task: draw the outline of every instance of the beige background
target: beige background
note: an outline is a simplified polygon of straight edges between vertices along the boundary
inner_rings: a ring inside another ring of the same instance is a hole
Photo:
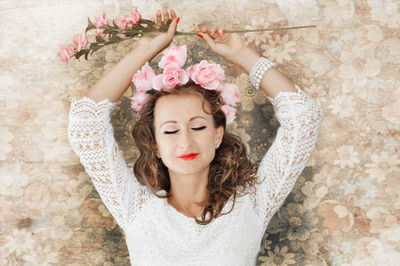
[[[181,18],[178,30],[189,31],[195,26],[213,26],[225,24],[228,29],[243,29],[315,24],[317,29],[242,34],[246,43],[260,54],[278,63],[278,68],[300,86],[323,108],[324,115],[316,148],[290,196],[271,222],[260,247],[259,265],[394,265],[400,261],[400,171],[399,167],[400,131],[400,70],[400,3],[396,0],[357,0],[213,1],[103,1],[51,0],[25,1],[1,0],[0,5],[0,97],[1,117],[0,142],[0,265],[128,265],[129,258],[122,232],[102,203],[89,178],[70,147],[67,137],[68,114],[71,97],[82,97],[93,84],[135,46],[133,42],[126,42],[98,51],[86,61],[73,59],[66,65],[56,56],[61,44],[71,47],[73,35],[83,33],[89,16],[92,20],[104,11],[107,19],[115,18],[130,11],[135,4],[144,18],[150,19],[158,7],[174,8]],[[205,59],[222,65],[229,81],[240,86],[242,109],[238,118],[228,129],[240,136],[249,148],[253,160],[260,160],[274,139],[279,124],[268,101],[261,91],[256,93],[241,70],[214,55],[199,37],[176,37],[173,45],[188,45],[188,64]],[[115,135],[130,167],[138,153],[129,133],[134,121],[128,98],[132,92],[131,87],[122,99],[113,117]]]

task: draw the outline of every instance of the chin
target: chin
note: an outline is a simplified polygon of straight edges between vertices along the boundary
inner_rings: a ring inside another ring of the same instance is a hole
[[[176,167],[172,169],[171,170],[177,173],[186,174],[194,174],[199,172],[203,169],[201,167],[197,166],[187,166],[185,167]]]
[[[197,162],[185,161],[181,161],[177,166],[176,164],[172,167],[168,167],[168,169],[174,172],[182,174],[195,174],[200,172],[204,170],[207,166],[206,164],[206,166]]]

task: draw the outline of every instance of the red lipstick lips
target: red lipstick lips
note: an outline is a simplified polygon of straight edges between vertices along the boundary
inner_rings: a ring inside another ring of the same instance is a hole
[[[178,157],[179,158],[183,159],[184,160],[191,160],[195,159],[198,154],[199,153],[192,153],[188,154],[184,154]]]

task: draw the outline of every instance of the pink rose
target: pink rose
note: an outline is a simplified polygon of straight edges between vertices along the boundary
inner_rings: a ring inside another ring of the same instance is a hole
[[[173,65],[169,65],[163,70],[163,74],[157,75],[153,80],[153,88],[157,90],[165,89],[174,88],[179,85],[187,83],[189,80],[189,78],[185,70],[182,69],[172,64]]]
[[[221,90],[221,95],[225,103],[229,105],[235,105],[238,101],[240,96],[240,92],[237,86],[237,85],[230,83],[226,83],[228,84],[224,84],[219,90]]]
[[[133,76],[132,81],[135,85],[137,91],[144,91],[151,90],[153,86],[153,78],[155,77],[155,73],[151,66],[150,66],[148,62],[146,62],[144,66],[141,68],[142,69],[137,71],[135,75]]]
[[[97,17],[96,15],[95,20],[95,22],[93,23],[97,28],[95,31],[95,34],[98,35],[102,35],[104,31],[104,29],[98,29],[103,25],[107,25],[109,24],[107,20],[105,18],[106,13],[105,15],[104,11],[101,17]]]
[[[207,89],[211,90],[215,90],[219,87],[221,82],[225,79],[225,75],[223,70],[219,64],[210,64],[205,60],[203,60],[198,64],[193,65],[186,70],[193,81],[197,84]]]
[[[73,57],[74,54],[71,48],[67,48],[62,45],[61,44],[61,48],[58,53],[58,54],[63,62],[68,63],[68,60]]]
[[[124,20],[129,24],[132,24],[132,27],[134,27],[139,23],[141,18],[141,14],[137,11],[137,7],[134,7],[134,10],[128,14],[124,16]]]
[[[88,42],[87,35],[86,37],[86,32],[83,33],[79,35],[75,35],[73,40],[76,46],[75,48],[74,46],[74,51],[78,52],[80,51],[87,46]]]
[[[126,30],[128,24],[127,23],[124,19],[125,18],[118,18],[114,20],[114,24],[120,28]]]
[[[140,91],[139,91],[134,94],[134,95],[130,97],[131,102],[131,106],[136,112],[140,112],[149,95],[144,92]]]
[[[171,64],[176,64],[180,69],[184,65],[187,59],[187,47],[188,46],[184,45],[183,46],[171,47],[165,50],[164,54],[160,61],[158,65],[159,65],[160,68],[164,68]]]
[[[232,107],[228,105],[223,105],[221,109],[224,112],[226,116],[226,125],[230,124],[235,118],[236,116],[236,108]]]

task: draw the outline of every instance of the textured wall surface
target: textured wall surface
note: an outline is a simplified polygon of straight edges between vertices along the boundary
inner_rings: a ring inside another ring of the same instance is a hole
[[[100,50],[89,57],[89,61],[72,59],[68,64],[61,62],[57,55],[60,44],[72,47],[72,37],[86,29],[87,20],[106,12],[106,19],[115,18],[130,11],[135,4],[144,18],[150,19],[158,7],[174,8],[181,20],[178,30],[189,31],[195,26],[210,26],[225,25],[229,30],[316,24],[317,28],[300,30],[241,34],[249,46],[278,64],[278,68],[295,82],[323,108],[324,115],[316,148],[292,192],[271,222],[260,247],[259,265],[396,265],[400,260],[400,171],[399,167],[400,131],[400,2],[396,0],[347,0],[217,1],[143,1],[103,1],[51,0],[24,1],[2,0],[0,4],[0,98],[1,116],[0,141],[0,265],[129,265],[129,259],[124,236],[105,207],[76,156],[71,149],[67,137],[67,120],[71,98],[83,96],[92,85],[136,45],[129,41]],[[229,82],[236,83],[241,89],[241,110],[238,118],[227,129],[241,137],[249,148],[253,160],[259,161],[273,141],[279,124],[264,93],[255,91],[244,72],[213,54],[204,41],[196,36],[175,37],[173,45],[188,45],[188,64],[204,59],[222,64]],[[138,154],[129,132],[135,122],[129,104],[130,88],[121,100],[113,116],[115,135],[130,167]],[[159,62],[160,56],[152,62]]]

